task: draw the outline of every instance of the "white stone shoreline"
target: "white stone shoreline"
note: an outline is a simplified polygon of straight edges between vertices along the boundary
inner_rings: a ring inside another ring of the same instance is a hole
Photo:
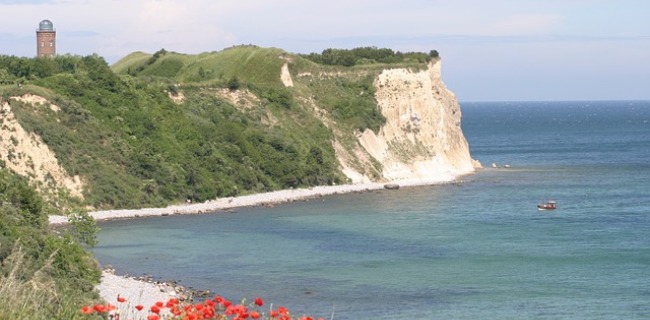
[[[212,200],[201,203],[174,205],[162,208],[123,209],[88,212],[96,221],[145,217],[164,216],[179,214],[195,214],[210,213],[234,208],[276,204],[302,200],[336,194],[341,194],[357,192],[361,192],[384,189],[385,183],[365,183],[331,186],[322,186],[300,189],[292,189],[234,197],[230,197]],[[453,176],[448,176],[438,179],[416,180],[405,180],[391,183],[402,187],[441,184],[455,181]],[[50,225],[68,224],[68,217],[58,215],[50,215],[49,220]]]
[[[235,197],[224,198],[203,203],[176,205],[163,208],[150,208],[98,211],[88,213],[98,221],[116,219],[127,219],[131,218],[163,216],[179,214],[192,214],[211,213],[235,208],[277,204],[316,198],[329,195],[371,191],[385,189],[385,183],[366,183],[362,184],[356,184],[332,186],[323,186],[301,189],[285,190]],[[128,309],[121,312],[128,312],[131,317],[137,317],[133,310],[134,306],[140,304],[147,309],[157,301],[165,302],[178,294],[170,287],[137,279],[127,276],[116,275],[110,272],[104,271],[101,282],[97,287],[100,296],[108,302],[115,304],[118,294],[127,299]],[[455,175],[440,176],[439,179],[415,180],[406,180],[390,183],[402,187],[443,184],[455,181]],[[50,225],[58,225],[67,224],[67,216],[49,216]]]

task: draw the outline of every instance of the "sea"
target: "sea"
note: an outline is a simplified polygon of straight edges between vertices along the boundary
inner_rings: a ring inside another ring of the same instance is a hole
[[[100,222],[99,245],[92,250],[101,264],[114,266],[118,274],[151,275],[160,280],[177,280],[185,286],[217,293],[236,302],[261,296],[268,305],[286,307],[296,316],[304,314],[332,319],[650,319],[650,101],[573,101],[565,102],[461,102],[462,126],[473,158],[481,162],[484,168],[453,183],[338,195],[270,207],[241,208],[230,212],[202,215],[187,215],[104,222]],[[538,202],[556,200],[557,210],[538,211]]]

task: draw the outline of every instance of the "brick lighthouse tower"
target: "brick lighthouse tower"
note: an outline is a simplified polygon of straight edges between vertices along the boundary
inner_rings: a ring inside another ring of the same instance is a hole
[[[37,57],[52,57],[56,55],[56,32],[51,21],[47,20],[44,20],[39,23],[39,29],[36,30],[37,42]]]

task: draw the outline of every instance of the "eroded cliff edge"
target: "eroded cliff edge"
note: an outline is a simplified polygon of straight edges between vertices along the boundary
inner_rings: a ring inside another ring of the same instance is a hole
[[[362,60],[355,66],[325,65],[276,49],[238,47],[197,57],[173,53],[161,54],[154,63],[144,55],[142,65],[135,62],[121,74],[115,73],[98,57],[65,58],[82,65],[95,60],[93,71],[56,69],[25,84],[2,86],[0,148],[5,150],[0,160],[0,165],[26,177],[32,184],[60,207],[81,206],[90,210],[162,206],[177,203],[210,201],[222,198],[280,190],[373,182],[383,183],[408,180],[424,183],[444,182],[473,171],[478,164],[472,160],[461,127],[461,109],[454,95],[441,80],[441,60],[436,56],[386,63]],[[169,65],[180,67],[175,74],[170,74]],[[156,72],[161,73],[159,81],[150,82]],[[35,66],[44,61],[34,59]]]
[[[439,181],[450,180],[457,176],[473,172],[481,164],[471,158],[468,144],[461,129],[461,110],[453,92],[447,89],[441,78],[441,59],[433,59],[426,70],[413,71],[405,68],[385,69],[374,81],[376,101],[386,121],[377,134],[368,129],[358,135],[359,144],[370,157],[381,164],[381,180],[386,182],[404,180],[422,180]],[[347,157],[340,157],[344,172],[354,182],[373,181],[367,172],[360,172],[351,168],[346,162]]]

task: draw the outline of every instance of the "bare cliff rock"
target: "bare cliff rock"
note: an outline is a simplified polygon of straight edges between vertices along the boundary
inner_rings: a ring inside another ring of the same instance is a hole
[[[385,70],[375,79],[376,99],[381,110],[387,121],[376,135],[372,130],[366,130],[358,136],[359,143],[370,156],[380,163],[382,168],[381,177],[382,181],[415,180],[450,180],[459,175],[470,173],[481,164],[471,159],[468,145],[461,128],[461,110],[454,94],[447,89],[441,78],[441,60],[435,59],[428,64],[428,69],[417,71],[402,68]],[[346,175],[354,181],[367,175],[365,173],[353,172],[347,167]]]
[[[49,197],[54,197],[62,190],[77,198],[83,199],[83,184],[79,176],[70,176],[60,165],[54,153],[43,141],[41,137],[32,132],[27,132],[16,119],[8,102],[0,100],[0,159],[8,168],[21,175],[27,177],[32,185]],[[35,109],[49,107],[52,111],[59,112],[59,107],[50,103],[42,97],[29,94],[10,98],[30,105]]]
[[[206,128],[217,128],[227,122],[250,118],[249,126],[270,127],[251,132],[272,134],[268,140],[282,148],[292,142],[305,143],[303,149],[315,153],[294,158],[299,160],[313,159],[308,168],[321,172],[311,173],[317,179],[311,184],[365,183],[378,182],[388,184],[408,182],[430,183],[448,181],[475,170],[481,164],[471,159],[468,145],[461,128],[461,109],[453,93],[447,89],[441,78],[441,60],[433,59],[427,65],[411,63],[363,65],[352,67],[318,65],[296,56],[274,55],[273,62],[263,61],[260,66],[272,65],[271,76],[277,85],[280,80],[284,88],[280,90],[241,88],[233,90],[214,83],[184,84],[175,81],[174,87],[161,87],[180,112],[158,112],[157,107],[167,110],[169,105],[157,106],[155,100],[151,100],[154,119],[146,118],[148,112],[130,113],[126,107],[106,99],[119,116],[111,118],[100,112],[95,113],[96,124],[116,123],[118,133],[105,145],[118,154],[124,150],[126,162],[116,164],[108,163],[106,168],[80,168],[69,174],[60,162],[69,159],[63,156],[59,157],[37,132],[21,125],[13,112],[20,110],[23,117],[31,112],[35,116],[47,114],[46,121],[61,122],[69,112],[64,103],[62,109],[52,103],[54,94],[47,99],[30,92],[6,94],[0,102],[0,165],[27,178],[34,187],[54,201],[61,195],[84,202],[84,192],[90,195],[94,187],[112,182],[92,178],[94,172],[119,172],[130,184],[109,186],[111,190],[142,190],[141,198],[156,195],[157,188],[170,180],[142,180],[144,175],[132,175],[128,169],[146,163],[139,156],[148,149],[129,143],[141,138],[128,126],[123,126],[123,115],[136,114],[151,124],[149,130],[154,130],[156,121],[164,121],[163,115],[183,116],[182,108],[190,109],[186,115],[192,119],[182,124],[202,121],[203,109],[221,108],[220,112],[204,113],[221,120],[206,119]],[[237,190],[237,168],[248,170],[244,175],[268,177],[253,171],[253,166],[242,167],[235,165],[232,155],[241,155],[242,162],[250,158],[237,143],[217,139],[214,151],[224,144],[217,157],[207,158],[216,163],[212,176],[226,190]],[[154,167],[144,166],[162,177],[184,177],[184,159],[158,157]],[[272,184],[270,179],[267,186],[260,181],[247,187],[256,192]],[[270,172],[278,176],[285,173],[267,163]],[[106,125],[100,129],[107,133],[116,128]],[[192,135],[191,139],[172,141],[182,143],[194,139],[200,135]],[[250,117],[233,116],[235,110]],[[190,149],[185,155],[192,159],[205,160],[188,156],[194,154]],[[344,111],[362,111],[347,116]],[[91,115],[92,108],[80,107]],[[310,139],[293,138],[307,134]],[[245,138],[239,135],[233,135],[233,140]],[[96,153],[93,157],[101,158],[104,153]],[[386,120],[378,116],[376,106]],[[80,148],[94,150],[81,143]],[[175,146],[170,143],[158,146]],[[292,153],[299,154],[297,147]]]

